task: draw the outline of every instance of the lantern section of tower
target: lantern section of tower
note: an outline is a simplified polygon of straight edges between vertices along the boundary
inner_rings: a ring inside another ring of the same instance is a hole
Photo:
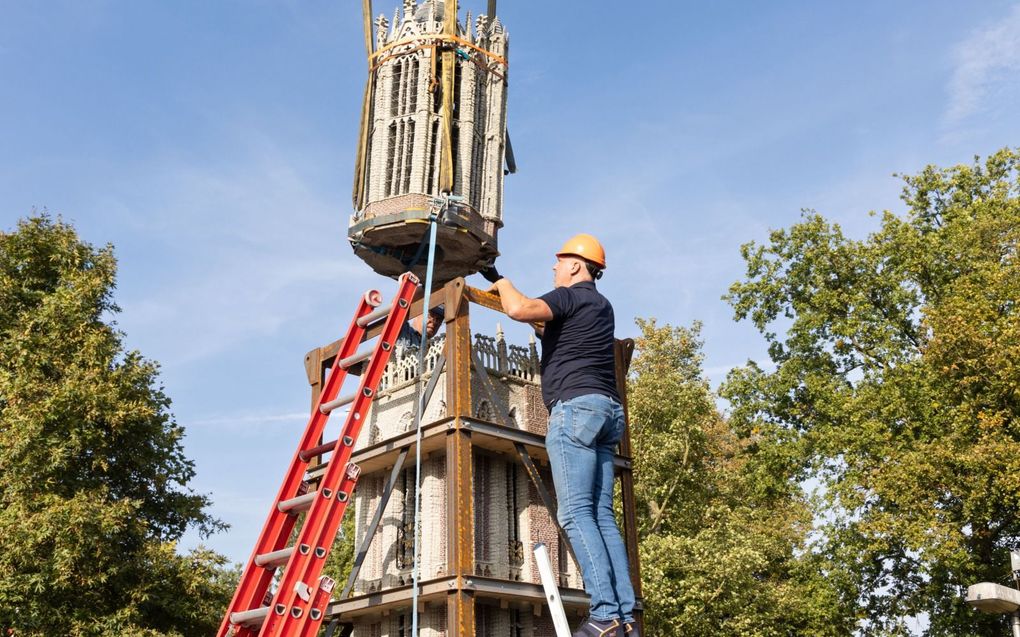
[[[497,255],[497,234],[503,223],[503,186],[508,143],[506,120],[508,35],[499,19],[466,14],[464,22],[457,21],[455,36],[445,26],[445,1],[429,0],[421,4],[407,0],[395,11],[392,21],[381,15],[374,20],[374,52],[370,59],[370,76],[360,166],[355,177],[355,211],[350,220],[349,237],[356,254],[380,274],[393,276],[419,265],[425,223],[437,210],[437,198],[443,196],[441,225],[437,242],[437,283],[472,273]],[[453,61],[452,108],[444,111],[444,61]],[[444,192],[443,153],[448,142],[452,158],[451,190]],[[450,128],[445,130],[447,116]]]

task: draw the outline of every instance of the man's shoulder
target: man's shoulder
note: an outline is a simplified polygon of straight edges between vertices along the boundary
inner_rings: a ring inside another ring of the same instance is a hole
[[[593,282],[582,281],[569,286],[558,287],[545,294],[540,298],[548,304],[555,317],[559,318],[565,315],[569,315],[601,307],[608,307],[611,312],[612,306],[608,299],[600,293]]]
[[[558,287],[551,290],[542,297],[553,295],[568,296],[574,296],[592,293],[601,296],[593,282],[581,281],[571,285]]]
[[[558,303],[566,299],[570,298],[571,294],[568,287],[556,287],[538,297],[539,299],[547,302],[547,304]]]
[[[578,300],[587,300],[589,301],[597,299],[601,302],[609,303],[609,301],[597,288],[594,282],[586,281],[581,281],[567,288],[561,288],[569,291],[568,293]]]

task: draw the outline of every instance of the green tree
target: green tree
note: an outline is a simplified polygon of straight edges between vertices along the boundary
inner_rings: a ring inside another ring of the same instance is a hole
[[[812,515],[793,477],[798,470],[797,457],[786,446],[782,428],[736,431],[720,415],[703,374],[699,324],[690,328],[658,327],[654,321],[637,320],[642,333],[627,390],[635,461],[635,493],[639,517],[640,551],[648,633],[663,636],[693,636],[746,635],[765,636],[850,634],[834,587],[819,576],[815,556],[805,548]]]
[[[1006,549],[1020,541],[1020,314],[1020,263],[1016,260],[1020,238],[1020,153],[1007,149],[973,165],[941,169],[929,166],[916,176],[904,176],[907,215],[882,214],[880,228],[862,240],[848,239],[837,225],[810,211],[792,228],[772,232],[767,245],[744,245],[747,279],[732,286],[728,297],[739,319],[750,319],[767,339],[774,372],[751,365],[732,374],[722,394],[732,401],[734,421],[748,427],[762,423],[785,430],[821,491],[819,554],[825,555],[829,577],[840,584],[843,603],[855,605],[862,630],[875,635],[906,634],[909,618],[927,614],[927,635],[1003,635],[1003,619],[978,615],[961,599],[965,586],[1006,576]]]
[[[207,534],[224,526],[204,512],[209,500],[186,487],[195,472],[181,447],[182,431],[169,414],[170,401],[158,384],[158,366],[134,351],[126,352],[111,318],[118,310],[112,299],[116,269],[112,246],[97,249],[80,240],[72,226],[43,214],[21,221],[14,232],[0,233],[0,628],[13,629],[15,635],[195,635],[213,632],[232,592],[232,576],[222,557],[204,549],[178,556],[174,542],[191,526]]]

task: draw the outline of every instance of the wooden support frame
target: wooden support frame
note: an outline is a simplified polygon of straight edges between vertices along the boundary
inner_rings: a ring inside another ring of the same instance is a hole
[[[469,302],[464,296],[465,281],[461,278],[450,282],[444,287],[447,331],[446,338],[447,372],[446,393],[447,415],[454,418],[454,428],[447,433],[446,447],[447,519],[447,574],[456,578],[456,585],[447,595],[447,629],[454,635],[473,635],[475,631],[474,593],[464,586],[474,571],[474,517],[473,456],[471,431],[463,427],[463,418],[472,417],[471,376],[471,338],[469,316]]]
[[[468,285],[461,277],[432,292],[426,300],[420,291],[407,314],[411,318],[440,305],[445,305],[446,350],[425,391],[426,405],[439,375],[445,370],[447,417],[424,425],[423,449],[445,449],[447,485],[447,572],[444,579],[420,583],[421,598],[437,602],[445,598],[450,637],[465,637],[475,634],[475,602],[477,596],[517,600],[523,602],[545,599],[537,585],[495,582],[481,586],[487,579],[474,574],[474,529],[473,448],[478,435],[487,446],[498,440],[514,449],[555,519],[555,506],[532,461],[532,452],[545,453],[541,436],[508,426],[508,415],[497,400],[488,379],[473,352],[469,316],[471,303],[502,313],[499,297]],[[623,401],[625,428],[615,465],[621,484],[623,511],[623,535],[631,567],[631,576],[638,602],[635,614],[643,629],[638,535],[631,456],[630,424],[625,383],[634,351],[633,339],[617,340],[614,351],[618,390]],[[369,532],[358,550],[356,562],[342,595],[326,609],[329,616],[360,615],[381,604],[407,604],[411,594],[407,586],[389,592],[348,597],[374,532]],[[380,518],[395,479],[415,442],[409,433],[356,453],[352,460],[374,470],[391,466],[390,479],[375,518]],[[306,353],[305,367],[314,405],[321,390],[325,373],[343,342],[335,341]],[[471,375],[473,370],[483,378],[482,385],[502,422],[492,423],[473,417]],[[586,598],[581,591],[568,591],[563,594],[580,608]],[[368,330],[366,339],[375,336]],[[379,521],[373,519],[373,531]],[[334,623],[332,630],[342,625]]]
[[[628,468],[620,472],[622,506],[624,526],[623,533],[635,596],[639,600],[643,598],[640,574],[640,561],[638,549],[638,534],[632,469]],[[625,425],[619,451],[620,455],[629,459],[632,455],[628,401],[626,382],[636,343],[631,339],[617,340],[614,351],[615,359],[617,389],[622,401]],[[635,611],[635,619],[639,625],[640,633],[644,635],[643,608],[639,606]]]

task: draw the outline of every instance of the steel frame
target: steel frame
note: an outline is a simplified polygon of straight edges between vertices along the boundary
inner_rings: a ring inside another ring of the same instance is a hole
[[[481,361],[472,353],[469,313],[471,303],[502,313],[499,297],[467,285],[463,278],[455,279],[425,298],[420,290],[407,315],[415,318],[429,308],[445,305],[446,349],[424,391],[423,405],[429,404],[439,376],[445,369],[447,418],[423,425],[422,450],[445,449],[447,484],[447,576],[419,583],[419,603],[446,603],[450,637],[467,637],[475,634],[475,603],[478,598],[497,598],[531,605],[537,615],[546,600],[539,585],[481,577],[474,574],[474,534],[472,450],[477,441],[483,449],[515,450],[555,522],[555,503],[532,461],[532,455],[547,461],[543,437],[511,426],[508,413],[496,396]],[[341,623],[344,618],[411,603],[411,586],[396,587],[371,594],[348,597],[401,470],[416,442],[413,431],[358,451],[352,459],[367,473],[391,466],[389,478],[362,544],[356,550],[355,561],[340,598],[327,606],[327,616],[334,618],[326,635],[349,635],[350,624]],[[618,390],[622,398],[626,425],[615,465],[622,486],[623,534],[629,558],[634,589],[639,601],[635,617],[643,625],[637,527],[634,495],[626,379],[634,351],[633,339],[617,340],[615,354]],[[306,373],[311,389],[312,406],[317,404],[326,372],[344,343],[340,340],[309,351],[305,358]],[[472,416],[471,377],[472,368],[481,380],[482,386],[502,422],[489,422]],[[565,590],[562,597],[567,606],[584,607],[588,601],[583,591]],[[369,329],[364,338],[375,336]]]

